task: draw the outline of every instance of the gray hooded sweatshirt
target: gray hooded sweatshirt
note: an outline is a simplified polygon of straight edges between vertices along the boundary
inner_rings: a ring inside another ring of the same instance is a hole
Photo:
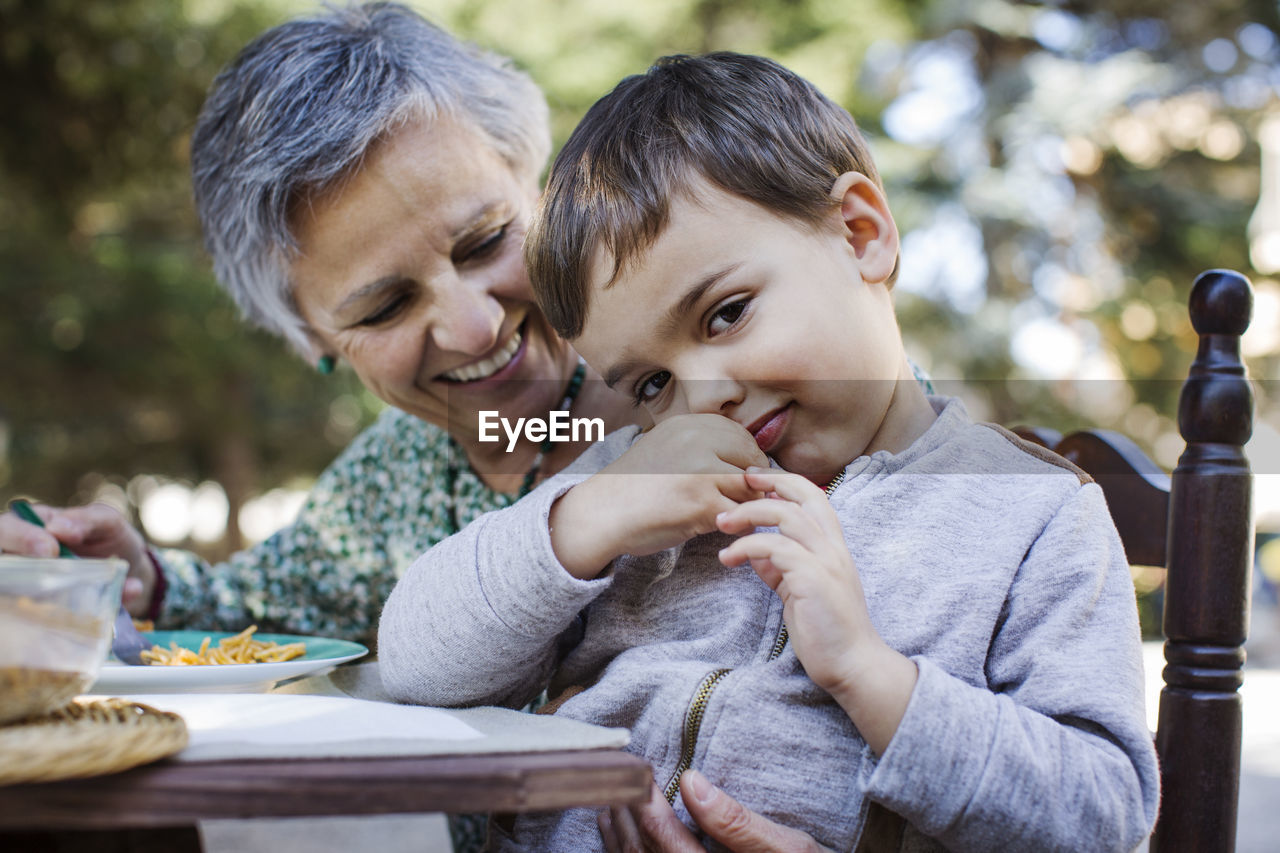
[[[1158,803],[1158,769],[1144,708],[1140,637],[1130,572],[1099,487],[1068,463],[995,427],[971,423],[960,401],[930,398],[940,417],[907,451],[858,457],[830,498],[861,579],[873,625],[887,644],[915,661],[920,675],[900,725],[883,755],[876,757],[836,702],[812,682],[781,635],[782,603],[748,565],[726,568],[716,558],[729,537],[712,533],[656,555],[619,557],[597,580],[575,580],[558,562],[549,543],[548,514],[554,499],[622,454],[639,435],[634,427],[614,433],[511,508],[489,513],[419,557],[402,576],[382,614],[378,649],[385,686],[401,701],[442,706],[524,705],[546,688],[553,699],[580,687],[555,712],[574,719],[631,730],[630,751],[650,761],[658,786],[669,786],[685,760],[748,807],[838,850],[852,850],[873,813],[899,823],[892,846],[912,850],[1132,850],[1151,829]],[[512,833],[495,836],[498,849],[563,851],[602,850],[593,808],[518,816]],[[691,823],[678,795],[676,814]]]

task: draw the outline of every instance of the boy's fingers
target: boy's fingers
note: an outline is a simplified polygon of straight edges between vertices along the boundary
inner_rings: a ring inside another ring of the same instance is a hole
[[[804,536],[809,531],[816,529],[815,521],[798,505],[787,501],[767,499],[758,499],[738,504],[717,516],[717,524],[722,532],[731,533],[741,532],[754,527],[777,527],[784,535],[796,537]]]
[[[715,452],[721,459],[742,469],[752,466],[769,468],[769,459],[759,448],[749,433],[730,421],[730,427],[733,431],[730,440],[717,443]],[[736,432],[741,428],[741,435]]]
[[[717,415],[704,415],[695,416],[693,423],[697,424],[698,435],[712,442],[709,446],[720,458],[741,470],[750,466],[769,467],[769,460],[766,454],[760,449],[753,436],[742,426],[730,419]]]
[[[740,472],[727,477],[719,484],[719,491],[728,501],[726,506],[721,507],[721,511],[727,511],[752,501],[759,501],[763,496],[748,485]]]
[[[757,468],[768,469],[769,463],[768,457],[759,450],[753,439],[749,439],[747,446],[735,447],[729,452],[723,452],[719,453],[721,459],[739,469]]]
[[[801,507],[830,536],[843,541],[843,529],[824,491],[800,475],[774,469],[749,468],[744,478],[748,484],[765,492],[770,499],[776,499]]]
[[[716,516],[716,526],[722,532],[735,535],[742,534],[759,527],[776,527],[779,533],[800,543],[815,554],[825,553],[833,547],[844,548],[843,532],[839,526],[839,521],[829,507],[818,505],[806,507],[784,500],[763,499],[740,504]]]
[[[731,509],[739,505],[763,498],[763,493],[751,488],[747,483],[741,471],[732,471],[721,477],[718,481],[718,486],[720,493],[732,503],[724,509]]]
[[[734,566],[746,562],[751,562],[753,566],[767,562],[772,569],[767,577],[757,569],[763,580],[773,588],[777,585],[770,580],[780,580],[780,573],[802,562],[806,556],[811,556],[810,552],[792,539],[772,533],[757,533],[740,538],[719,552],[719,559],[725,566]]]
[[[783,579],[783,572],[768,558],[758,558],[749,560],[749,566],[757,575],[771,590],[778,592]],[[727,563],[729,567],[739,563]]]
[[[818,498],[825,499],[826,495],[822,489],[802,476],[797,474],[779,469],[750,466],[745,471],[747,482],[754,488],[767,492],[775,492],[783,499],[799,503]]]

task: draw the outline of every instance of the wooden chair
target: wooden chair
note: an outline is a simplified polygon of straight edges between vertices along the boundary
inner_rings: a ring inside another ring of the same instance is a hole
[[[1201,342],[1180,394],[1177,423],[1187,446],[1170,478],[1128,438],[1105,430],[1082,432],[1063,437],[1044,429],[1018,428],[1014,432],[1053,449],[1091,474],[1102,487],[1131,564],[1167,567],[1163,620],[1165,665],[1156,739],[1161,765],[1162,797],[1160,812],[1150,847],[1151,851],[1234,851],[1241,751],[1241,687],[1253,549],[1252,474],[1242,449],[1252,432],[1253,395],[1240,354],[1240,338],[1249,324],[1253,290],[1246,277],[1228,270],[1211,270],[1197,277],[1189,300],[1190,317]]]

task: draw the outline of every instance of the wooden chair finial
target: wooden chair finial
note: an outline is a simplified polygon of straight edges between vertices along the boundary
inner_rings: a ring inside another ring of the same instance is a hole
[[[1193,458],[1180,461],[1180,467],[1186,462],[1203,471],[1202,466],[1215,460],[1232,468],[1245,464],[1243,454],[1226,451],[1222,448],[1195,447],[1202,444],[1245,445],[1252,433],[1253,394],[1241,356],[1240,339],[1251,319],[1253,296],[1251,283],[1241,274],[1227,270],[1211,270],[1200,275],[1193,286],[1189,308],[1193,326],[1200,335],[1199,349],[1182,390],[1178,411],[1179,430],[1188,443],[1187,451]]]
[[[1252,433],[1253,394],[1241,356],[1240,337],[1248,326],[1252,308],[1252,288],[1246,277],[1228,270],[1212,270],[1197,277],[1189,302],[1191,319],[1201,341],[1178,402],[1178,425],[1187,445],[1171,478],[1164,619],[1165,665],[1156,744],[1161,758],[1162,803],[1150,850],[1230,851],[1234,850],[1241,743],[1241,682],[1248,623],[1249,575],[1252,565],[1252,477],[1243,446]]]
[[[1201,273],[1195,280],[1189,302],[1189,312],[1194,329],[1201,335],[1243,335],[1250,322],[1253,302],[1253,292],[1251,284],[1246,277],[1232,270],[1214,269]]]

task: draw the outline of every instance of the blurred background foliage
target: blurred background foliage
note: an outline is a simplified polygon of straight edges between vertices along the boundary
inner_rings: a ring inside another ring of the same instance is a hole
[[[1280,21],[1275,0],[1124,0],[1042,3],[996,0],[626,0],[422,0],[408,4],[462,36],[511,56],[546,89],[558,145],[596,97],[661,54],[726,49],[770,55],[809,78],[853,113],[870,136],[905,241],[897,302],[909,352],[951,392],[962,392],[978,415],[995,421],[1110,426],[1135,436],[1168,468],[1181,448],[1170,414],[1196,342],[1184,310],[1191,281],[1204,268],[1234,267],[1251,275],[1258,289],[1255,322],[1246,344],[1263,422],[1276,423],[1275,379],[1280,378],[1280,289],[1267,258],[1250,254],[1249,234],[1280,230],[1280,164],[1271,161],[1272,201],[1259,205],[1266,118],[1280,115]],[[244,326],[212,278],[190,204],[186,144],[204,93],[215,72],[261,29],[314,6],[290,0],[0,0],[0,347],[0,502],[22,493],[57,504],[105,497],[135,515],[156,539],[172,538],[217,557],[287,519],[287,505],[272,516],[261,497],[306,484],[380,408],[347,372],[322,378],[275,340]],[[203,500],[212,523],[165,528],[138,509],[177,483],[190,504]],[[1271,467],[1254,452],[1257,469],[1277,474],[1274,428],[1265,428]],[[268,527],[249,531],[239,524],[256,500]],[[1280,160],[1280,124],[1272,148]]]

